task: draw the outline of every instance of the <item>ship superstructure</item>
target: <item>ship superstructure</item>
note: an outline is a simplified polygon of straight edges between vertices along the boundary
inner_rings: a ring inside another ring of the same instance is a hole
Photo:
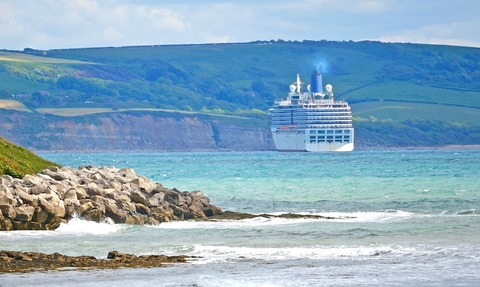
[[[290,87],[290,91],[286,99],[275,99],[273,108],[269,110],[272,114],[271,130],[277,151],[307,151],[311,152],[334,151],[352,151],[354,148],[354,129],[352,125],[352,120],[351,109],[347,102],[334,100],[333,89],[332,85],[326,84],[324,93],[322,85],[322,76],[318,71],[314,71],[311,76],[311,84],[307,86],[307,92],[302,91],[302,83],[298,74],[294,83]]]

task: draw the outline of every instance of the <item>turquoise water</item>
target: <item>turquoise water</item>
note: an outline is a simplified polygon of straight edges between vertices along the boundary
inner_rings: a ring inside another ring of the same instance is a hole
[[[211,199],[212,203],[226,210],[254,213],[306,213],[337,217],[333,220],[291,219],[260,219],[212,222],[175,222],[152,227],[99,224],[76,219],[52,232],[5,232],[0,234],[1,249],[35,251],[51,253],[56,252],[72,255],[91,255],[104,258],[110,250],[138,254],[185,254],[203,257],[189,264],[164,268],[103,271],[68,271],[59,276],[55,272],[24,275],[0,275],[0,287],[2,281],[19,286],[46,286],[50,284],[76,286],[114,286],[280,286],[480,286],[480,218],[477,213],[480,203],[480,150],[449,150],[445,151],[357,151],[350,153],[287,153],[265,152],[177,153],[48,153],[40,155],[63,165],[75,166],[92,164],[101,166],[132,167],[135,171],[169,187],[187,191],[200,190]]]

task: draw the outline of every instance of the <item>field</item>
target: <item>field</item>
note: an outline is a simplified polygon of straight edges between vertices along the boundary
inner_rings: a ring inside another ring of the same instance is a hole
[[[26,107],[26,106],[19,102],[14,100],[6,100],[0,99],[0,109],[13,110],[21,111],[26,112],[31,112],[31,110]]]
[[[61,64],[92,64],[94,63],[75,60],[72,60],[57,58],[44,57],[30,54],[14,52],[4,51],[0,51],[0,61],[18,62],[31,63],[38,63]],[[45,56],[46,54],[48,52],[45,52]]]
[[[172,110],[149,108],[140,108],[120,109],[98,108],[40,108],[36,110],[36,111],[42,114],[50,114],[58,116],[69,117],[83,116],[87,115],[105,113],[125,112],[129,111],[146,112],[158,112],[175,113],[195,115],[207,115],[217,117],[235,118],[240,119],[244,119],[248,120],[251,118],[240,116],[224,115],[210,114],[198,112],[185,111],[177,110]]]
[[[91,62],[54,58],[15,52],[0,51],[0,90],[7,91],[11,94],[30,94],[39,91],[45,91],[56,92],[56,88],[52,90],[51,82],[58,77],[74,73],[77,65],[89,65],[94,64]]]
[[[478,124],[480,121],[480,108],[469,108],[443,105],[439,104],[412,103],[404,102],[372,101],[353,104],[351,106],[353,116],[368,119],[371,115],[379,120],[390,119],[396,121],[401,121],[414,118],[423,119],[430,119],[448,122],[454,122],[474,124]]]
[[[100,113],[104,113],[115,112],[111,109],[105,108],[40,108],[36,111],[43,114],[50,114],[59,116],[70,117],[80,116]]]
[[[364,98],[383,100],[402,100],[429,103],[439,103],[480,108],[480,93],[477,91],[471,91],[456,89],[449,89],[416,84],[407,82],[393,81],[387,82],[377,82],[347,93],[337,94],[338,97],[344,99],[366,99]]]

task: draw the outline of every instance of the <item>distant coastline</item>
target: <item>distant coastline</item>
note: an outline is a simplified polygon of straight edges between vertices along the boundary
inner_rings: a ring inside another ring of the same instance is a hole
[[[118,149],[110,150],[97,150],[99,149],[91,150],[86,149],[82,150],[40,150],[32,149],[33,152],[43,154],[66,153],[125,153],[162,153],[179,152],[183,153],[188,152],[235,152],[276,151],[274,150],[245,150],[223,149],[206,149],[172,150],[116,150]],[[356,147],[355,150],[359,151],[382,150],[475,150],[480,149],[480,144],[478,145],[457,145],[435,146],[409,146],[405,147],[385,146],[370,146]]]
[[[384,147],[380,146],[374,147],[360,147],[355,149],[358,150],[475,150],[480,149],[480,145],[447,145],[443,146],[418,146],[396,147]]]

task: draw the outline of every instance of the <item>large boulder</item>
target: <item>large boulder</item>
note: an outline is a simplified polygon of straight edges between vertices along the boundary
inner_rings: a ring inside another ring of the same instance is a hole
[[[30,222],[32,219],[34,214],[35,208],[35,207],[27,205],[23,205],[21,206],[13,208],[15,209],[16,216],[15,214],[15,220],[26,222]]]
[[[165,190],[163,191],[164,195],[164,200],[175,205],[179,206],[184,204],[184,198],[181,192],[175,188],[172,190]]]
[[[116,203],[115,200],[108,198],[100,196],[92,196],[92,201],[96,202],[104,207],[105,213],[106,216],[110,218],[116,223],[125,223],[126,219],[127,213],[124,209],[119,208]]]
[[[0,204],[0,210],[3,216],[8,219],[13,219],[16,217],[16,213],[15,208],[13,205],[9,204]]]
[[[14,197],[12,193],[11,192],[9,187],[5,185],[0,185],[0,204],[3,204],[12,205],[14,201]]]
[[[149,194],[151,194],[156,187],[156,183],[147,179],[145,176],[139,176],[131,181],[130,183],[138,186],[142,192]]]
[[[31,205],[29,206],[36,207],[37,205],[37,197],[36,195],[32,195],[24,191],[19,190],[17,193],[17,195],[21,200],[24,204]]]
[[[145,195],[141,193],[142,192],[136,190],[132,190],[130,193],[130,197],[133,202],[142,204],[146,206],[150,205],[149,204],[149,200],[145,197]]]
[[[49,217],[49,215],[42,207],[38,206],[35,209],[33,218],[32,219],[33,221],[38,223],[41,224],[45,224],[47,221]]]

